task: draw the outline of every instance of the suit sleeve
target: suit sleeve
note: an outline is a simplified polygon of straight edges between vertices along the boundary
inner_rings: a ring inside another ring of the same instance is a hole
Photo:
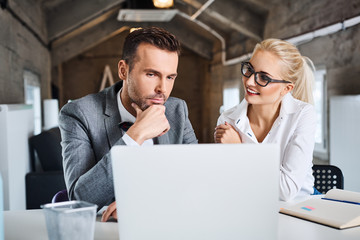
[[[61,131],[62,143],[61,141],[62,148],[64,175],[68,193],[71,200],[82,200],[97,204],[99,209],[104,206],[114,201],[114,195],[112,171],[110,152],[107,152],[101,159],[97,161],[93,148],[93,143],[91,139],[90,128],[88,120],[82,110],[81,107],[74,103],[67,103],[62,109],[59,116],[59,126]],[[121,137],[115,145],[125,145]],[[92,123],[91,126],[96,127],[96,123]]]
[[[183,105],[185,121],[183,135],[183,144],[197,144],[198,142],[194,131],[190,121],[188,117],[188,110],[187,105],[185,101],[182,101]]]

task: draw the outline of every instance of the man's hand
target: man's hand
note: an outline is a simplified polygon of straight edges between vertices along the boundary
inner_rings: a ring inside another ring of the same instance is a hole
[[[215,129],[214,138],[215,143],[242,143],[241,138],[239,134],[233,126],[226,122],[225,123],[225,124],[218,125]]]
[[[169,123],[165,115],[165,105],[152,105],[148,107],[145,111],[142,111],[139,106],[132,102],[132,107],[135,109],[137,114],[135,123],[128,129],[127,133],[130,137],[140,145],[146,140],[149,139],[160,136],[166,133],[170,128]]]
[[[111,217],[112,217],[117,220],[117,214],[116,205],[116,201],[114,201],[114,202],[110,204],[106,210],[102,213],[102,216],[101,220],[102,222],[106,222]]]

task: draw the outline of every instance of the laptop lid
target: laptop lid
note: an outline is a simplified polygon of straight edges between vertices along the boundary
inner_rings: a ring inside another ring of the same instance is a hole
[[[277,235],[278,210],[279,160],[279,146],[272,144],[202,144],[198,145],[159,145],[148,147],[135,147],[119,146],[113,147],[111,151],[118,219],[119,234],[120,240],[146,239],[167,240],[188,239],[204,239],[208,240],[229,239],[276,239]]]

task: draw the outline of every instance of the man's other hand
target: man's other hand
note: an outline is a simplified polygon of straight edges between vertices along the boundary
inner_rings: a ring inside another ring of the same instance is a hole
[[[116,205],[116,201],[114,201],[114,202],[110,204],[106,210],[102,213],[102,216],[101,221],[104,222],[108,221],[110,217],[112,217],[117,220],[117,214]]]

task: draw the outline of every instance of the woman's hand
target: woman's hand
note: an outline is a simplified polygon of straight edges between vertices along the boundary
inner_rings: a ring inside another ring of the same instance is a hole
[[[117,220],[116,202],[117,201],[115,201],[113,202],[112,202],[104,212],[103,212],[101,220],[102,222],[106,222],[110,217],[112,217]]]
[[[241,138],[239,134],[233,126],[226,122],[225,123],[225,124],[218,125],[215,129],[214,138],[215,143],[242,143]]]

